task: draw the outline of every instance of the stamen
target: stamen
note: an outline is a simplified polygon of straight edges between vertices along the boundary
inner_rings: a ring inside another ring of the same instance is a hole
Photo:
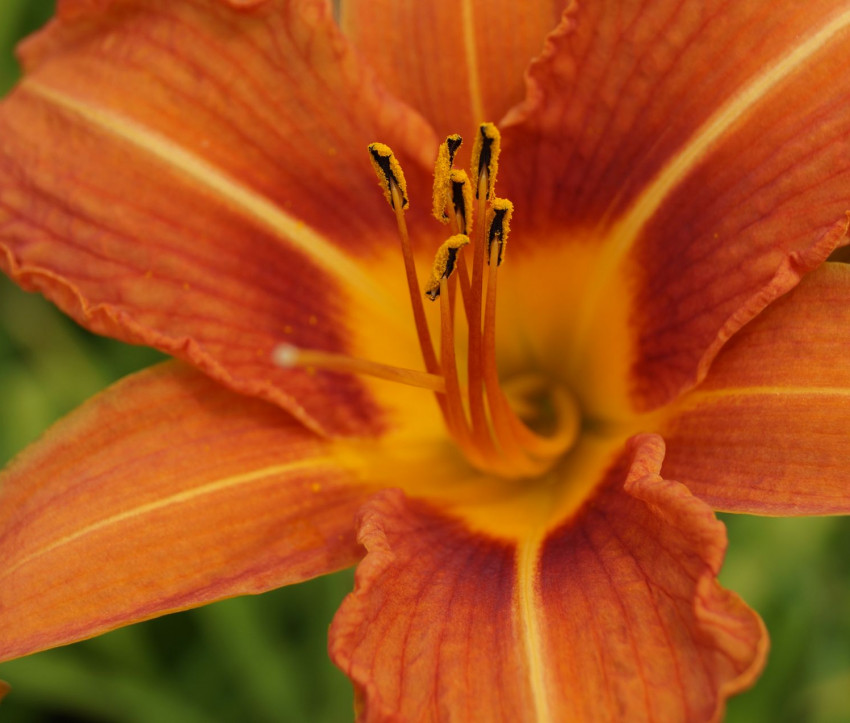
[[[487,470],[493,469],[482,455],[470,436],[463,405],[457,373],[457,362],[455,358],[454,327],[450,306],[447,299],[451,295],[448,278],[442,277],[440,281],[440,359],[446,384],[446,424],[452,437],[466,457],[470,461],[480,469]]]
[[[470,242],[468,236],[460,233],[451,237],[439,247],[436,253],[432,273],[432,277],[424,293],[433,301],[441,294],[441,281],[450,277],[455,268],[458,256],[458,251]]]
[[[493,256],[493,243],[497,245],[495,257],[497,265],[501,265],[510,229],[510,222],[513,212],[513,203],[506,199],[496,198],[492,200],[489,216],[487,238],[487,256],[489,265]]]
[[[458,233],[442,244],[435,255],[432,277],[426,293],[432,301],[440,297],[441,336],[440,341],[440,364],[446,386],[446,394],[443,407],[446,423],[452,436],[467,457],[482,470],[495,471],[503,470],[490,436],[479,438],[471,435],[464,406],[458,375],[454,330],[455,299],[457,277],[454,273],[458,259],[464,258],[458,252],[469,243],[469,237]]]
[[[400,237],[408,287],[416,329],[425,366],[429,373],[438,373],[439,366],[424,311],[414,258],[403,211],[409,206],[406,194],[406,185],[403,172],[391,149],[383,143],[371,143],[369,149],[373,166],[387,198],[395,213]]]
[[[318,350],[303,349],[290,344],[281,344],[274,349],[272,357],[274,363],[280,367],[288,369],[295,368],[302,368],[343,373],[359,374],[379,378],[409,386],[417,387],[444,394],[446,390],[445,381],[442,376],[415,370],[383,364],[377,362],[335,353]]]
[[[450,175],[451,191],[451,201],[454,212],[456,226],[459,233],[468,234],[471,227],[471,215],[473,207],[473,191],[466,172],[460,169],[453,169]]]
[[[396,210],[397,199],[393,197],[392,188],[397,186],[401,199],[401,209],[407,209],[409,205],[407,194],[405,178],[401,166],[388,146],[382,143],[372,143],[368,147],[372,163],[385,197],[392,208]]]
[[[462,139],[457,135],[449,136],[440,147],[434,173],[433,214],[441,223],[451,223],[457,232],[438,248],[425,294],[434,302],[440,296],[440,347],[438,360],[428,328],[404,213],[408,205],[403,171],[389,148],[377,142],[368,147],[377,177],[397,220],[409,291],[426,372],[404,369],[328,352],[300,350],[285,344],[275,355],[278,364],[370,375],[433,390],[449,432],[469,460],[479,469],[508,477],[522,477],[542,474],[573,444],[579,428],[579,411],[574,399],[565,390],[553,389],[547,396],[549,404],[556,412],[557,426],[549,436],[541,436],[522,421],[503,390],[496,365],[496,305],[499,266],[503,263],[513,210],[511,202],[494,196],[500,149],[500,133],[493,123],[482,123],[476,133],[472,154],[472,169],[477,205],[473,210],[473,187],[466,172],[451,167]],[[460,388],[455,333],[456,290],[459,279],[467,325],[467,389]],[[470,242],[474,209],[479,221],[474,235],[471,270],[460,250]],[[527,418],[537,407],[522,404]]]
[[[433,190],[433,216],[442,223],[448,223],[450,219],[447,209],[450,201],[451,189],[450,179],[454,157],[462,142],[462,137],[456,133],[446,138],[438,150],[438,156],[435,164]]]
[[[498,167],[498,160],[500,152],[500,133],[495,124],[489,122],[479,125],[479,132],[476,136],[472,152],[472,163],[471,168],[474,178],[480,178],[485,171],[488,179],[485,197],[488,200],[493,196]],[[479,198],[480,189],[476,189],[476,198]]]
[[[490,210],[487,236],[489,249],[488,258],[489,269],[484,318],[483,343],[483,377],[496,440],[507,462],[516,473],[527,475],[539,475],[550,466],[550,460],[533,459],[519,441],[510,421],[514,414],[507,402],[500,385],[495,360],[495,323],[498,258],[501,254],[500,248],[506,243],[510,217],[513,207],[511,203],[503,199],[495,199]]]
[[[488,233],[490,244],[488,261],[489,267],[483,337],[484,381],[497,439],[506,451],[513,452],[519,447],[529,454],[544,458],[540,463],[543,470],[550,465],[545,459],[552,459],[562,454],[571,447],[579,431],[578,410],[573,399],[557,390],[554,400],[558,409],[559,426],[556,434],[551,437],[542,437],[531,430],[518,418],[508,402],[500,385],[495,360],[496,303],[498,270],[507,240],[513,207],[510,201],[495,198],[491,212],[491,221]]]
[[[453,169],[450,175],[451,193],[451,216],[458,233],[467,234],[472,227],[472,191],[467,174],[463,170]],[[469,315],[471,297],[469,272],[467,267],[465,255],[461,254],[458,259],[458,272],[459,284],[464,306],[465,314]]]

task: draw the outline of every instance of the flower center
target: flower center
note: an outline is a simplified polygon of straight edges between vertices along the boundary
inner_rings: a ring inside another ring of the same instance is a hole
[[[424,295],[440,305],[439,355],[436,351],[428,325],[404,212],[409,204],[404,176],[400,165],[388,146],[376,142],[369,146],[371,160],[387,200],[396,217],[411,304],[425,372],[405,369],[342,355],[284,345],[276,349],[275,361],[283,367],[302,367],[369,375],[433,391],[448,431],[469,462],[482,471],[505,477],[529,477],[543,474],[572,447],[579,433],[580,417],[576,402],[569,392],[534,374],[511,379],[506,387],[500,382],[496,362],[496,315],[499,269],[504,260],[513,207],[512,202],[494,196],[500,146],[499,131],[493,123],[482,123],[476,133],[471,168],[477,183],[471,184],[466,172],[453,168],[454,157],[462,142],[460,135],[449,136],[439,149],[434,176],[433,212],[438,221],[450,225],[454,232],[438,249]],[[456,332],[458,307],[466,320],[466,370],[459,369],[458,345],[463,343]],[[471,264],[464,255],[469,245],[472,252]],[[465,370],[465,385],[461,385],[461,372]]]

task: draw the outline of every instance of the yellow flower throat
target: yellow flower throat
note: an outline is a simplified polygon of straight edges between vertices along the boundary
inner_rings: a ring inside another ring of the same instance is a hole
[[[434,174],[433,213],[438,221],[452,226],[455,233],[439,247],[424,295],[440,304],[440,334],[439,357],[431,338],[404,213],[409,204],[405,179],[400,165],[388,146],[375,142],[368,147],[372,163],[387,200],[396,217],[415,324],[426,372],[400,368],[349,356],[283,345],[275,351],[275,361],[280,365],[368,375],[434,391],[446,428],[469,462],[482,471],[504,477],[529,477],[543,474],[574,445],[579,432],[580,416],[573,396],[560,387],[552,389],[537,377],[524,378],[516,385],[527,399],[544,392],[552,412],[553,428],[545,435],[527,425],[512,407],[499,379],[496,361],[496,305],[499,267],[503,263],[513,209],[512,202],[494,196],[501,137],[494,123],[482,123],[478,130],[473,147],[471,168],[477,179],[474,189],[465,171],[453,168],[454,157],[463,139],[458,135],[449,136],[440,146]],[[458,287],[468,330],[466,384],[462,388],[458,369],[455,327]],[[466,246],[472,247],[471,269],[464,254]]]

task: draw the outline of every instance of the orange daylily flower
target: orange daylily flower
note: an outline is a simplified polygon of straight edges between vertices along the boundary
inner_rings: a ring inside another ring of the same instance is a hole
[[[727,539],[711,509],[779,515],[846,513],[850,508],[846,431],[850,426],[850,266],[823,262],[848,239],[850,2],[607,0],[565,3],[342,1],[341,32],[321,0],[59,0],[56,20],[20,49],[26,77],[0,108],[0,264],[23,288],[41,291],[74,319],[98,333],[157,347],[178,359],[130,377],[85,404],[12,463],[0,478],[0,657],[8,659],[228,596],[260,592],[358,563],[356,584],[330,628],[330,655],[355,683],[361,720],[704,721],[720,718],[726,698],[753,683],[764,663],[768,640],[759,616],[717,582]],[[455,131],[468,136],[460,148],[438,144]]]

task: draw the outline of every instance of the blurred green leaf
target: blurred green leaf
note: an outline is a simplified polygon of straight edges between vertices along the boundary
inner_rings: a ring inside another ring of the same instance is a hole
[[[0,5],[0,95],[4,95],[17,79],[19,72],[19,67],[14,58],[12,51],[18,40],[42,25],[50,18],[54,11],[55,4],[54,0],[1,0]]]

